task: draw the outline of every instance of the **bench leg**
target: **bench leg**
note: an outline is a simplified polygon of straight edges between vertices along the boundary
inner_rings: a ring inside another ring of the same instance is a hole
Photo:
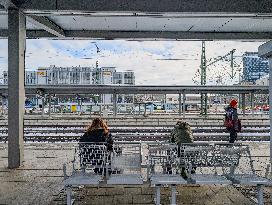
[[[156,205],[160,205],[160,194],[161,196],[160,191],[160,186],[156,186],[156,200],[155,198],[156,202],[155,201]]]
[[[171,187],[171,205],[176,205],[176,187],[177,186],[173,185]]]
[[[263,189],[262,185],[257,185],[257,193],[258,205],[264,205],[263,193]]]
[[[67,201],[67,205],[72,205],[72,192],[71,187],[66,187]]]

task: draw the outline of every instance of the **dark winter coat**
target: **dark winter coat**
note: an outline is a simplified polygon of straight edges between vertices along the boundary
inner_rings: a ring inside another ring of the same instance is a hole
[[[112,151],[113,141],[111,133],[108,133],[106,136],[104,133],[104,129],[95,129],[97,130],[93,130],[90,132],[85,132],[83,136],[81,137],[79,141],[82,143],[83,142],[92,143],[96,143],[94,142],[100,143],[104,142],[107,143],[107,149],[108,151]]]
[[[239,118],[238,120],[238,116],[237,109],[230,106],[225,109],[226,111],[225,118],[225,122],[228,120],[226,119],[230,119],[232,123],[231,126],[226,126],[227,130],[231,131],[232,130],[238,131],[238,133],[241,129],[241,124]],[[226,124],[228,123],[224,123]]]

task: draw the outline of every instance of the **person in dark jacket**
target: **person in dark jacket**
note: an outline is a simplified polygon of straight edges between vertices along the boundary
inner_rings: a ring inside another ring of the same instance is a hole
[[[112,151],[113,149],[113,141],[112,136],[107,125],[103,120],[99,118],[95,118],[90,126],[87,127],[86,131],[79,141],[80,142],[80,146],[81,152],[84,152],[84,157],[81,157],[81,166],[85,166],[87,162],[88,163],[92,163],[94,165],[102,165],[103,161],[101,160],[97,160],[102,157],[100,155],[99,157],[99,152],[98,148],[88,148],[88,143],[92,143],[96,144],[106,143],[107,149],[107,151]],[[95,168],[93,172],[101,174],[103,172],[103,168]],[[110,160],[110,158],[107,159]]]
[[[237,107],[238,103],[234,98],[230,103],[228,107],[226,109],[225,120],[225,124],[226,128],[229,132],[230,134],[229,143],[233,143],[236,141],[237,137],[237,132],[239,132],[241,128],[241,126],[240,122],[238,118]]]

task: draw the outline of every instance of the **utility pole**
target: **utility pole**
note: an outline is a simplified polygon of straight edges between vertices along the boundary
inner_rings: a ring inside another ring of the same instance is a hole
[[[206,63],[205,46],[205,41],[202,41],[202,45],[201,62],[201,66],[200,64],[201,72],[201,85],[206,85],[206,67],[207,69]],[[200,114],[203,115],[207,115],[207,94],[205,94],[201,93],[201,110]]]
[[[233,79],[235,74],[234,73],[234,61],[233,54],[235,51],[235,49],[234,49],[230,51],[230,55],[231,59],[230,58],[231,70],[231,77],[230,75],[231,79]]]
[[[206,85],[207,75],[207,68],[212,65],[222,60],[224,60],[229,56],[230,56],[230,60],[231,72],[229,75],[232,80],[235,76],[234,67],[234,57],[233,55],[236,50],[236,49],[231,50],[230,52],[223,56],[220,56],[216,58],[212,61],[209,61],[209,63],[207,63],[205,51],[205,41],[202,41],[202,50],[201,57],[200,74],[201,80],[200,84],[202,85]],[[207,115],[207,99],[208,101],[207,93],[205,94],[202,93],[201,96],[201,110],[200,114],[203,115]]]

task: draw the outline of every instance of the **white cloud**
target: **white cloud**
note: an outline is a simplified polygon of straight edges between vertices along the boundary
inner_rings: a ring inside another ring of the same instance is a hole
[[[119,40],[109,41],[95,41],[101,52],[97,54],[95,46],[92,41],[82,40],[65,40],[57,41],[36,39],[38,40],[27,40],[26,61],[26,68],[31,69],[35,69],[52,65],[63,66],[94,66],[97,59],[99,62],[99,66],[115,66],[118,71],[132,70],[135,72],[137,84],[155,84],[159,85],[176,84],[193,84],[192,79],[200,65],[201,51],[201,41],[143,41],[145,42]],[[206,55],[207,59],[213,58],[224,55],[234,48],[236,48],[235,56],[240,56],[246,51],[256,51],[263,42],[250,42],[228,41],[208,41],[206,44]],[[228,62],[221,62],[211,67],[207,74],[208,76],[208,82],[215,78],[219,73],[231,69]],[[0,68],[7,69],[7,40],[0,40]],[[160,59],[179,59],[181,60],[157,60]],[[236,57],[237,61],[241,61],[241,57]]]

